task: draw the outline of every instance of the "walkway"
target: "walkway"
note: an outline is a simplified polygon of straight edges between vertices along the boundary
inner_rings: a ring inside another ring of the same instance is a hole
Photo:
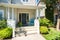
[[[13,38],[12,40],[44,40],[46,39],[41,36],[43,35],[34,34],[32,35],[30,35],[18,37]]]

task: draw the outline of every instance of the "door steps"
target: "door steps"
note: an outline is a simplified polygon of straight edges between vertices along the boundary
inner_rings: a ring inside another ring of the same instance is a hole
[[[35,34],[37,34],[37,27],[32,26],[28,26],[26,27],[22,27],[16,28],[15,33],[16,31],[16,36],[25,36]]]

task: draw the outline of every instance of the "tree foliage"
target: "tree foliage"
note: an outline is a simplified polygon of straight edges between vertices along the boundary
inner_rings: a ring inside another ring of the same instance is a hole
[[[47,9],[46,10],[46,18],[53,22],[54,18],[54,8],[56,7],[57,1],[58,0],[47,0],[45,1]]]

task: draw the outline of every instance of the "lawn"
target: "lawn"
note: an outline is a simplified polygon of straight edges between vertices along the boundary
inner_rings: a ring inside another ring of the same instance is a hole
[[[60,32],[54,29],[55,28],[50,28],[49,33],[47,34],[42,34],[46,39],[47,40],[60,40]]]

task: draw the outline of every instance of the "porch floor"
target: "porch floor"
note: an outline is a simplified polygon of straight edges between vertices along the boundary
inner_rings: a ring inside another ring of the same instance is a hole
[[[40,34],[41,35],[37,34],[33,34],[33,35],[24,36],[12,38],[12,40],[45,40],[45,38],[42,38],[44,37]]]

